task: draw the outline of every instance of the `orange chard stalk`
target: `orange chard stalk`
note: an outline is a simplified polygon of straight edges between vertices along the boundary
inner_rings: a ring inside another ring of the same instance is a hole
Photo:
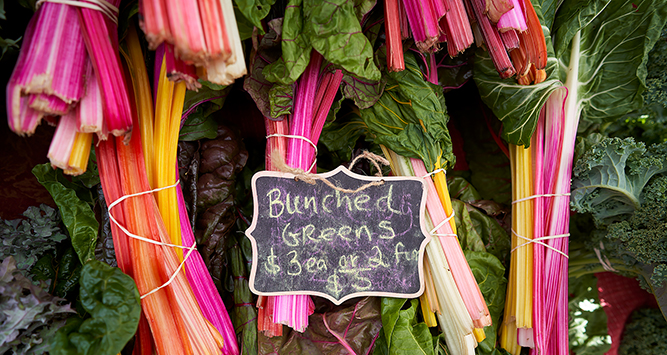
[[[523,62],[519,63],[513,59],[515,66],[524,68],[519,72],[518,80],[521,85],[529,85],[533,83],[537,84],[542,82],[546,79],[547,51],[545,37],[539,20],[530,0],[523,0],[522,4],[528,29],[525,32],[519,33],[520,46],[525,58]]]
[[[158,264],[153,261],[162,259],[161,251],[152,244],[134,239],[130,240],[116,225],[112,223],[112,230],[119,267],[135,279],[140,294],[145,294],[158,287],[166,281],[162,276]],[[142,309],[150,326],[155,342],[157,353],[162,354],[191,354],[188,338],[183,337],[182,327],[176,319],[177,309],[172,308],[172,303],[166,289],[161,289],[142,300]],[[125,146],[120,138],[111,138],[100,142],[97,147],[101,182],[106,199],[107,206],[123,196],[131,193],[140,192],[131,182],[133,174],[140,174],[127,163],[138,158],[129,152],[129,146]],[[134,233],[155,240],[153,234],[148,232],[150,228],[141,201],[152,196],[144,195],[125,200],[115,207],[110,213],[118,222]],[[131,142],[136,142],[138,135],[134,134]],[[168,339],[168,344],[159,339]],[[173,310],[166,313],[166,309]]]

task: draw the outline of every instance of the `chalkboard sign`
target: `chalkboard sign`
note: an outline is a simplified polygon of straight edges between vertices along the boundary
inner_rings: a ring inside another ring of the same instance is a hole
[[[422,222],[426,198],[426,187],[422,179],[410,177],[371,177],[354,174],[342,166],[332,171],[318,176],[329,181],[334,187],[326,185],[321,179],[312,184],[296,179],[292,174],[264,171],[254,175],[252,181],[254,212],[252,224],[245,234],[252,240],[253,260],[250,281],[250,290],[259,295],[307,294],[324,297],[337,304],[354,297],[370,295],[411,298],[419,296],[424,291],[423,270],[423,252],[430,238]],[[375,184],[355,193],[345,192],[339,189],[355,190],[374,181]]]

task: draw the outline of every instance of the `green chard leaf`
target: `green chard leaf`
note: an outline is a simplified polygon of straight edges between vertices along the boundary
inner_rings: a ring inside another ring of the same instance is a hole
[[[450,136],[446,126],[449,119],[447,114],[441,87],[430,83],[424,79],[424,74],[420,71],[415,57],[410,52],[406,52],[405,59],[406,70],[400,72],[386,73],[387,81],[386,87],[382,95],[376,104],[369,108],[361,110],[361,116],[370,131],[375,137],[375,143],[383,144],[400,155],[423,160],[429,171],[442,167],[451,166],[455,163]]]
[[[265,67],[263,71],[267,81],[289,85],[295,82],[305,70],[310,60],[310,55],[312,46],[309,37],[304,30],[304,21],[303,0],[290,0],[285,10],[285,15],[282,22],[281,41],[282,55],[278,60]]]
[[[139,294],[133,279],[120,270],[98,261],[92,260],[83,267],[80,280],[80,299],[83,307],[90,317],[69,319],[65,326],[60,329],[56,335],[51,354],[56,355],[68,354],[93,355],[114,355],[119,353],[136,332],[141,311]]]
[[[341,84],[342,93],[345,98],[353,100],[356,106],[360,109],[364,109],[369,108],[375,104],[380,98],[383,92],[386,83],[382,80],[376,81],[372,81],[359,78],[351,74],[346,72],[343,77]]]
[[[419,302],[416,298],[411,300],[394,298],[382,298],[381,308],[382,314],[382,323],[385,340],[390,354],[414,354],[435,355],[433,341],[431,334],[428,327],[425,323],[418,323],[416,316]],[[406,302],[410,302],[407,309],[402,309]]]
[[[381,76],[380,72],[373,60],[373,49],[369,41],[362,32],[360,22],[363,13],[373,7],[373,2],[361,0],[353,1],[338,0],[323,2],[315,0],[304,0],[304,13],[307,19],[304,23],[304,30],[309,33],[310,38],[313,48],[322,54],[325,59],[348,72],[352,73],[358,77],[379,82]]]
[[[211,139],[217,137],[217,123],[212,115],[215,112],[221,109],[231,88],[230,86],[219,85],[200,79],[199,82],[202,86],[198,91],[187,91],[184,106],[183,114],[185,121],[179,133],[179,140],[184,141],[193,141],[206,138]]]
[[[565,0],[555,12],[556,4],[552,1],[544,1],[546,14],[556,18],[544,20],[539,4],[534,5],[543,27],[548,48],[547,80],[537,85],[520,86],[512,79],[500,80],[493,71],[488,56],[481,53],[476,64],[475,80],[484,101],[504,124],[504,138],[515,144],[528,146],[539,116],[540,109],[553,91],[563,85],[569,90],[565,114],[573,118],[579,118],[587,123],[612,121],[640,107],[643,102],[642,94],[646,89],[648,53],[659,38],[667,17],[667,0],[653,1]],[[552,29],[543,25],[552,23]]]
[[[290,0],[285,11],[282,30],[282,55],[280,59],[265,67],[264,74],[268,81],[288,85],[294,83],[304,71],[310,60],[311,49],[315,49],[329,62],[359,78],[374,81],[379,81],[381,77],[380,72],[373,60],[373,49],[368,39],[362,32],[360,21],[364,14],[372,8],[373,1],[363,0],[354,1],[335,0],[322,3],[316,0]]]
[[[490,355],[496,353],[500,349],[496,349],[496,340],[500,323],[500,319],[503,313],[505,305],[505,295],[507,280],[504,276],[505,272],[505,268],[497,257],[485,251],[475,251],[465,250],[464,253],[486,302],[492,319],[492,325],[485,328],[486,339],[479,344],[477,353],[483,355]]]
[[[245,18],[251,22],[253,26],[258,28],[261,34],[264,34],[264,30],[261,22],[268,14],[271,9],[271,7],[277,0],[233,0],[238,9],[243,15]]]
[[[32,171],[40,183],[49,191],[60,211],[61,217],[68,230],[74,248],[82,264],[84,264],[89,260],[94,259],[94,253],[99,225],[90,204],[81,199],[73,188],[68,186],[74,185],[63,178],[61,170],[53,169],[48,163],[34,166]]]
[[[481,49],[477,50],[474,69],[474,79],[480,92],[481,97],[484,102],[503,123],[503,138],[513,144],[529,146],[531,136],[536,128],[541,108],[554,90],[563,85],[558,68],[559,63],[554,54],[549,27],[541,26],[546,40],[548,55],[546,71],[547,77],[543,83],[528,86],[520,85],[516,82],[516,78],[500,79],[498,74],[488,53]],[[541,11],[541,7],[533,2],[536,13],[540,19],[540,23],[545,23]]]
[[[319,144],[323,144],[328,150],[332,154],[336,155],[341,161],[346,162],[351,160],[351,155],[359,138],[367,133],[367,126],[356,112],[352,112],[334,121],[325,125],[319,140]]]
[[[271,111],[276,105],[271,105],[271,101],[275,103],[277,91],[274,90],[272,96],[270,92],[274,84],[266,79],[264,72],[264,68],[268,65],[278,60],[281,56],[281,38],[283,19],[278,18],[268,22],[269,31],[262,38],[259,42],[256,49],[250,65],[250,74],[244,79],[244,88],[251,96],[260,112],[266,117],[277,119],[281,116],[273,116]],[[286,114],[291,112],[291,102],[288,104],[282,102],[281,107],[290,107],[283,111],[276,110],[276,113]],[[292,96],[291,92],[288,96]]]
[[[610,121],[642,106],[643,102],[642,94],[646,89],[646,84],[648,53],[653,47],[659,37],[667,19],[667,0],[622,1],[587,1],[585,6],[578,6],[579,12],[572,14],[565,11],[577,5],[582,1],[566,0],[561,7],[563,14],[559,12],[554,23],[554,47],[561,64],[560,69],[563,78],[568,68],[578,68],[577,76],[568,77],[567,88],[577,85],[575,94],[577,112],[581,112],[581,119],[595,122]],[[580,37],[574,33],[580,27]]]

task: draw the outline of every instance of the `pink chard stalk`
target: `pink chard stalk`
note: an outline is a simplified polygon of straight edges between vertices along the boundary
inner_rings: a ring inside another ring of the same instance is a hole
[[[186,275],[193,292],[205,318],[217,329],[224,339],[223,354],[236,355],[240,353],[236,338],[236,334],[230,318],[221,297],[201,256],[198,251],[194,251],[188,259],[185,265]],[[177,195],[179,206],[179,212],[182,242],[184,246],[192,246],[195,242],[194,236],[188,215],[182,191],[182,189],[178,188]],[[176,172],[178,179],[178,166]]]
[[[104,114],[109,132],[116,136],[121,136],[132,130],[132,119],[129,98],[118,51],[119,47],[117,29],[117,24],[101,11],[84,8],[79,9],[85,43],[96,73],[98,82],[101,88],[104,105]],[[118,7],[120,0],[114,0],[110,2],[112,6]]]
[[[37,11],[31,20],[26,31],[21,51],[17,63],[7,86],[7,115],[10,128],[16,133],[22,135],[31,135],[46,114],[65,114],[80,100],[84,90],[84,72],[87,54],[82,36],[76,8],[62,4],[44,3]]]

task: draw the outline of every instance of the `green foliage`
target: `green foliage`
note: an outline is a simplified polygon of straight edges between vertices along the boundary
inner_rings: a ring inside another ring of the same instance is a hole
[[[280,118],[283,114],[287,114],[291,112],[292,100],[291,86],[287,86],[289,90],[286,95],[279,95],[279,92],[285,92],[285,85],[275,84],[266,79],[264,73],[264,68],[268,65],[278,60],[281,56],[281,39],[283,20],[281,17],[268,22],[269,31],[261,38],[257,45],[255,55],[251,57],[249,75],[245,78],[243,87],[250,95],[263,116],[275,119]],[[283,86],[279,89],[273,86]]]
[[[634,311],[625,327],[618,353],[620,355],[661,355],[667,353],[667,323],[664,317],[660,311],[656,309],[645,308]]]
[[[505,277],[505,268],[498,258],[488,252],[482,251],[475,251],[465,250],[465,256],[482,293],[492,319],[492,325],[484,329],[487,338],[479,344],[477,350],[477,354],[484,355],[491,355],[499,351],[496,347],[496,341],[499,328],[501,323],[500,319],[503,314],[505,303],[507,279]]]
[[[570,275],[579,275],[602,270],[597,260],[607,258],[607,268],[612,267],[623,274],[638,277],[642,286],[652,292],[663,310],[667,309],[667,251],[665,247],[667,240],[667,201],[664,197],[667,193],[667,143],[652,146],[647,149],[643,143],[637,143],[632,139],[604,138],[593,136],[595,143],[589,143],[586,151],[575,163],[571,206],[577,211],[591,213],[597,229],[581,237],[579,242],[588,253],[572,259],[570,264],[576,264],[577,271],[570,269]],[[593,267],[585,267],[587,258],[592,261]],[[596,258],[597,253],[605,256]]]
[[[410,300],[394,298],[382,298],[381,309],[383,326],[381,336],[384,341],[378,341],[373,354],[435,354],[433,340],[427,325],[417,320],[417,311],[419,307],[419,301],[415,299]],[[406,309],[406,302],[409,302]]]
[[[579,278],[570,278],[568,291],[570,295],[569,300],[569,338],[570,350],[577,355],[602,355],[609,350],[611,343],[611,339],[608,334],[607,323],[607,317],[601,305],[597,287],[597,279],[592,275],[587,275]]]
[[[260,33],[264,35],[264,30],[261,22],[268,14],[271,9],[271,7],[277,0],[234,0],[235,6],[238,10],[254,27],[257,27]]]
[[[649,180],[655,176],[667,172],[667,143],[646,148],[644,143],[635,141],[631,138],[622,139],[618,138],[602,138],[598,136],[592,136],[587,141],[594,140],[598,143],[589,144],[585,153],[577,160],[573,170],[572,195],[572,206],[576,211],[584,213],[592,213],[596,224],[600,226],[608,225],[612,222],[625,219],[643,204],[645,197],[641,194]]]
[[[28,219],[6,220],[0,221],[0,260],[3,260],[9,256],[13,256],[16,262],[16,267],[21,270],[30,270],[42,255],[55,249],[59,242],[67,238],[60,227],[61,220],[57,210],[43,204],[39,207],[31,206],[22,214]]]
[[[57,332],[51,351],[52,355],[72,354],[87,355],[114,355],[119,353],[136,332],[141,311],[139,293],[132,278],[124,274],[120,269],[111,267],[99,261],[92,260],[83,267],[80,279],[80,298],[82,307],[90,315],[83,318],[72,318]]]
[[[369,108],[361,110],[361,116],[374,138],[375,143],[384,145],[398,154],[406,157],[422,159],[428,171],[443,167],[454,166],[455,158],[452,152],[451,140],[447,127],[448,117],[441,88],[425,80],[414,55],[406,51],[405,60],[406,70],[399,72],[386,73],[387,82],[384,92],[376,104]]]
[[[290,0],[284,14],[282,32],[282,55],[280,59],[266,67],[264,74],[268,81],[289,85],[295,82],[304,71],[310,60],[311,49],[315,49],[329,62],[357,77],[373,81],[379,81],[381,77],[380,72],[373,60],[373,48],[369,41],[362,32],[360,21],[363,14],[372,8],[372,2],[367,0],[351,1],[338,0],[323,2],[315,0]]]
[[[94,202],[90,196],[90,191],[86,188],[65,179],[61,170],[52,168],[48,163],[34,166],[32,171],[39,181],[49,192],[54,200],[60,211],[61,217],[68,230],[73,246],[77,253],[82,264],[84,264],[89,260],[94,259],[94,252],[97,239],[99,224],[96,219],[91,206]]]
[[[217,137],[217,129],[218,125],[212,114],[221,109],[231,88],[228,86],[219,85],[200,79],[202,86],[198,91],[187,91],[184,106],[184,113],[187,117],[179,133],[179,140],[184,141],[194,141],[206,138],[211,139]]]
[[[66,300],[52,296],[25,276],[16,266],[16,262],[11,256],[4,259],[0,267],[0,354],[43,354],[50,349],[50,343],[55,333],[65,322],[65,318],[74,312],[69,305],[64,305]]]
[[[568,100],[574,100],[571,110],[564,114],[581,116],[581,120],[592,122],[611,122],[643,105],[642,94],[646,89],[648,53],[659,38],[667,18],[667,0],[620,1],[598,0],[594,1],[566,0],[558,7],[555,1],[544,1],[546,18],[542,16],[541,4],[535,4],[535,9],[543,24],[553,23],[551,28],[543,26],[548,49],[547,78],[544,82],[536,85],[520,86],[512,79],[500,80],[487,54],[479,53],[475,68],[475,80],[479,87],[482,98],[504,124],[503,138],[517,145],[529,145],[531,135],[535,128],[541,107],[553,91],[565,84],[570,91]]]

